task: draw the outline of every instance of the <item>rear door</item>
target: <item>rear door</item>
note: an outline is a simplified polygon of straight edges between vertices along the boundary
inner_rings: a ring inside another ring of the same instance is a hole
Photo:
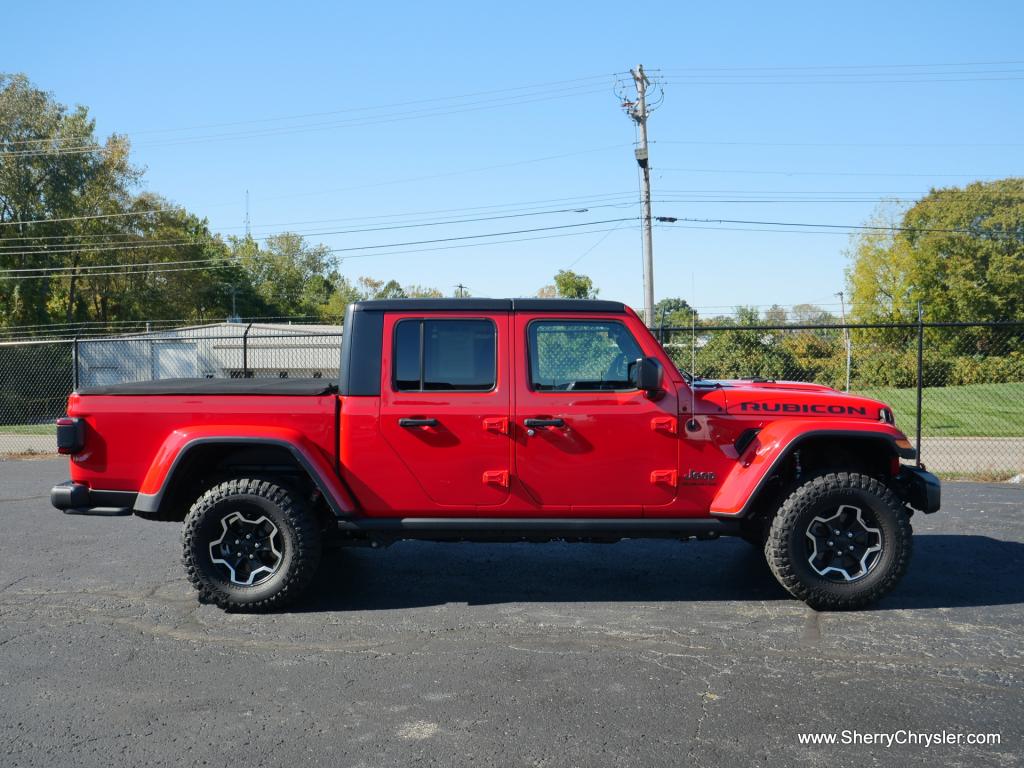
[[[544,510],[574,514],[642,515],[643,508],[670,504],[676,496],[678,457],[678,424],[677,395],[668,380],[662,397],[652,400],[629,384],[629,363],[656,351],[646,350],[623,318],[520,313],[515,316],[516,401],[515,412],[517,476],[525,492]]]
[[[513,446],[509,437],[510,401],[509,355],[507,345],[509,313],[494,313],[483,316],[460,312],[432,313],[388,313],[384,322],[383,380],[381,389],[380,428],[383,436],[435,507],[477,508],[498,505],[508,500]]]

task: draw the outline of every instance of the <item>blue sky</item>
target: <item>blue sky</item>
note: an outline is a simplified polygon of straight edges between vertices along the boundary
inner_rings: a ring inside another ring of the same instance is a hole
[[[1024,173],[1024,6],[1018,2],[954,3],[536,3],[104,3],[17,4],[5,12],[6,34],[0,69],[24,72],[63,102],[89,105],[102,133],[128,133],[148,187],[208,218],[215,231],[240,233],[247,189],[254,235],[286,229],[313,233],[461,218],[443,226],[309,236],[334,248],[352,248],[612,220],[637,216],[633,126],[616,103],[611,76],[641,62],[664,81],[665,99],[650,121],[655,214],[682,218],[853,224],[864,222],[880,196],[919,196],[931,187]],[[341,271],[352,277],[364,275],[435,286],[449,293],[461,282],[478,295],[530,295],[568,265],[593,277],[603,297],[642,303],[640,233],[631,221],[495,237],[521,242],[455,241],[477,247],[424,251],[429,245],[342,252]],[[656,298],[683,296],[709,311],[739,304],[834,303],[843,283],[847,235],[674,226],[655,232]]]

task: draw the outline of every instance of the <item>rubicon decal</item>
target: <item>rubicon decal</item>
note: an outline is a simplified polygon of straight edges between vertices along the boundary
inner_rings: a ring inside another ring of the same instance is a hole
[[[745,412],[767,412],[823,414],[836,415],[855,415],[868,416],[867,408],[862,406],[850,406],[834,404],[827,405],[818,403],[810,404],[790,403],[744,402],[740,404],[740,409]]]

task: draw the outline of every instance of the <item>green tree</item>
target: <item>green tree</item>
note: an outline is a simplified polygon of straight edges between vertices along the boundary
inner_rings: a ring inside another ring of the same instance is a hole
[[[554,283],[555,295],[562,298],[577,299],[586,299],[595,298],[598,294],[598,290],[594,288],[592,279],[588,276],[576,273],[570,270],[561,270],[554,276]],[[549,288],[545,287],[537,295],[544,295]]]
[[[333,292],[323,312],[324,316],[336,319],[342,316],[348,304],[367,299],[422,298],[440,298],[444,295],[439,289],[415,284],[402,286],[395,280],[384,280],[363,276],[358,278],[354,284],[342,275],[335,273],[330,277],[333,287]]]
[[[327,303],[323,309],[323,318],[335,320],[342,318],[348,305],[361,300],[365,297],[356,286],[346,277],[334,271],[330,277],[332,284],[332,291]]]
[[[255,243],[251,238],[233,239],[234,251],[263,305],[284,316],[320,317],[328,305],[335,286],[329,275],[329,251],[325,245],[309,245],[300,234],[283,233],[267,237],[262,245]]]
[[[61,245],[105,235],[119,227],[117,219],[72,220],[76,217],[122,213],[131,201],[130,190],[140,178],[140,171],[129,164],[127,140],[114,134],[101,145],[95,136],[95,126],[85,107],[79,106],[71,110],[55,101],[51,95],[34,87],[24,75],[0,75],[0,248],[0,268],[11,269],[70,266],[74,270],[87,255]],[[50,319],[50,301],[56,281],[46,278],[16,279],[0,277],[0,321],[10,324],[43,323]],[[72,295],[66,306],[74,308],[74,280],[69,285]]]
[[[82,249],[78,254],[83,265],[82,272],[58,279],[51,306],[53,313],[75,320],[139,320],[144,319],[200,321],[213,318],[222,319],[229,314],[232,304],[231,287],[239,291],[241,300],[249,292],[248,279],[237,263],[232,263],[227,246],[210,232],[206,221],[147,192],[135,198],[127,210],[138,212],[118,235],[116,251]],[[101,270],[86,270],[88,266],[102,266]],[[123,265],[111,271],[108,264]]]
[[[414,284],[408,284],[403,289],[406,295],[410,298],[444,298],[443,292],[436,288]]]
[[[712,331],[701,332],[698,326],[697,353],[697,374],[710,378],[741,378],[758,377],[772,379],[800,379],[804,374],[795,356],[783,343],[785,331],[774,331],[765,329]],[[715,323],[727,326],[749,326],[758,324],[760,319],[758,311],[755,307],[738,307],[735,316]],[[689,368],[689,350],[679,350],[683,369]]]
[[[686,300],[676,297],[662,299],[655,303],[653,314],[655,327],[689,327],[697,318],[696,310],[692,308]]]
[[[790,319],[794,324],[805,325],[819,325],[833,323],[836,319],[835,315],[814,304],[806,303],[793,305],[790,312]]]
[[[115,134],[101,143],[86,107],[68,108],[32,85],[24,75],[0,75],[0,270],[50,268],[39,276],[0,271],[0,326],[44,324],[55,321],[183,320],[205,322],[230,316],[339,318],[348,304],[361,299],[443,295],[437,289],[419,285],[402,286],[398,281],[361,278],[354,284],[332,266],[328,247],[309,243],[296,233],[270,235],[261,243],[250,237],[222,239],[210,231],[207,221],[155,194],[137,191],[142,172],[129,163],[129,142]]]
[[[1013,319],[1024,315],[1024,178],[1008,178],[996,181],[972,183],[963,188],[934,189],[900,216],[889,205],[879,210],[868,224],[879,227],[857,236],[849,253],[851,263],[847,271],[852,316],[859,321],[915,321],[918,301],[924,305],[929,320],[940,321]]]

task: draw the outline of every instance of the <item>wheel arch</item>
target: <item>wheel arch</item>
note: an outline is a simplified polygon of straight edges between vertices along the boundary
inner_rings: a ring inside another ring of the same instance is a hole
[[[777,498],[781,497],[787,485],[787,474],[806,474],[830,469],[859,471],[874,475],[892,473],[892,465],[901,458],[916,458],[916,451],[908,444],[904,435],[893,427],[877,425],[807,429],[796,425],[784,425],[776,429],[774,423],[762,430],[741,455],[711,503],[710,513],[717,517],[748,518],[759,516]]]
[[[134,511],[142,516],[166,520],[183,520],[189,503],[212,482],[232,474],[268,475],[289,478],[302,489],[319,492],[327,508],[337,519],[347,517],[355,508],[351,495],[343,485],[327,459],[313,446],[304,445],[301,435],[209,434],[185,434],[177,432],[168,437],[151,464],[134,504]]]

